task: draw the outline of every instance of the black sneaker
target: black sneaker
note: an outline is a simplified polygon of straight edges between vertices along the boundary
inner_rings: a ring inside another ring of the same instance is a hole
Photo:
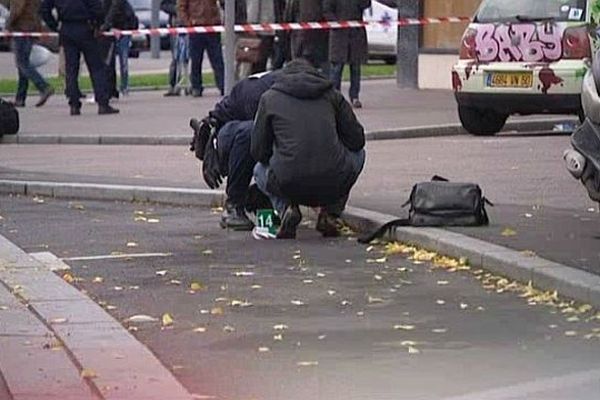
[[[232,204],[226,202],[225,209],[223,212],[221,217],[220,226],[224,229],[231,229],[235,231],[251,231],[254,227],[254,223],[249,219],[244,210],[243,206],[236,206]]]
[[[98,109],[98,113],[99,115],[103,115],[116,114],[120,112],[119,110],[109,105],[99,105]]]
[[[169,97],[180,96],[180,91],[174,88],[170,88],[167,92],[162,95],[165,97]]]
[[[296,239],[296,230],[302,219],[302,215],[298,206],[296,205],[290,205],[286,210],[282,218],[281,224],[276,235],[277,239]]]
[[[318,216],[316,227],[316,230],[321,233],[325,237],[336,237],[340,236],[340,232],[338,228],[337,220],[335,217],[323,210],[321,210]]]

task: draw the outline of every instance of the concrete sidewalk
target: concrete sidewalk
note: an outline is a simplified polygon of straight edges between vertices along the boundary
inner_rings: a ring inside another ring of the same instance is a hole
[[[91,144],[96,137],[160,137],[189,136],[190,132],[188,122],[191,117],[204,117],[220,98],[215,88],[205,90],[205,97],[199,98],[184,97],[164,98],[160,91],[136,92],[114,104],[122,111],[119,115],[99,116],[95,104],[85,104],[80,117],[70,117],[66,99],[59,95],[54,96],[45,106],[39,109],[31,106],[35,100],[33,96],[29,101],[29,106],[20,110],[21,128],[19,135],[22,139],[33,136],[88,137]],[[451,91],[435,90],[403,90],[398,88],[393,80],[363,81],[361,97],[365,108],[356,111],[357,115],[367,132],[391,130],[402,128],[438,125],[459,125],[454,95]],[[543,117],[513,117],[510,121],[524,121],[537,120],[556,121],[573,120],[573,116]]]

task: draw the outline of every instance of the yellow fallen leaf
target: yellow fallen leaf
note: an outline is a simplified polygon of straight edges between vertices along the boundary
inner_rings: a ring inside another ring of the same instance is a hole
[[[80,373],[82,379],[92,379],[97,378],[97,374],[93,369],[89,368],[84,368],[83,370],[82,368],[81,375]]]
[[[251,288],[253,290],[257,290],[262,288],[262,286],[258,284],[254,284],[256,285],[252,285]]]
[[[94,278],[93,278],[92,282],[95,283],[102,283],[104,282],[104,278],[99,276],[98,276]]]
[[[567,331],[563,334],[566,336],[570,337],[577,336],[577,331]]]
[[[235,330],[235,328],[229,325],[227,325],[223,327],[223,331],[226,333],[233,333]]]
[[[447,281],[443,280],[439,280],[438,282],[437,280],[437,285],[444,286],[448,285],[450,283]]]
[[[411,354],[420,354],[421,351],[415,347],[409,346],[408,347],[408,353]]]
[[[62,277],[64,281],[66,281],[68,283],[72,283],[76,280],[75,279],[71,273],[65,273]]]
[[[211,309],[210,314],[213,315],[223,315],[223,309],[220,307],[215,307]]]
[[[514,230],[510,228],[506,228],[502,231],[501,235],[505,237],[512,237],[517,235],[517,232]]]
[[[581,321],[579,317],[575,315],[576,316],[572,316],[566,319],[567,322],[571,322],[572,323]]]
[[[262,346],[258,348],[258,352],[263,353],[265,352],[269,352],[270,350],[270,348],[265,346]]]
[[[207,327],[198,327],[194,329],[193,332],[198,333],[205,333],[207,329],[205,328]]]
[[[273,336],[273,340],[276,341],[282,341],[283,339],[283,335],[281,334],[277,334]]]
[[[404,347],[413,347],[417,345],[417,343],[416,342],[409,340],[404,341],[400,342],[400,345]]]
[[[303,301],[299,300],[292,300],[291,303],[292,305],[299,306],[303,306],[306,304]]]
[[[138,247],[138,244],[135,242],[127,242],[126,247],[133,248]]]
[[[52,324],[63,324],[67,322],[69,320],[66,318],[54,318],[49,321],[51,325]]]
[[[172,317],[169,313],[165,313],[162,317],[162,326],[165,327],[172,326],[174,322],[173,318]]]
[[[578,309],[579,312],[583,314],[589,312],[593,310],[593,307],[589,304],[583,304],[585,305],[581,305]]]
[[[274,325],[273,328],[276,331],[284,331],[289,329],[288,325],[282,324],[276,324],[278,325]]]
[[[200,291],[204,289],[205,288],[204,285],[198,282],[192,282],[190,286],[190,289],[193,291]]]
[[[202,254],[205,255],[212,255],[213,253],[213,251],[209,249],[207,249],[203,251]]]
[[[243,301],[239,300],[232,300],[230,304],[233,307],[237,307],[244,308],[253,306],[254,305],[250,302],[246,300]]]
[[[369,304],[375,304],[382,303],[385,301],[381,298],[373,297],[372,296],[368,296],[368,300],[367,298]]]

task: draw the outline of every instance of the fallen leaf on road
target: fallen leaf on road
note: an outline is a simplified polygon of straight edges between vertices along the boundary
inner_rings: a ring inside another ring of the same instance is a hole
[[[306,367],[317,366],[319,365],[318,361],[301,361],[297,363],[297,366],[302,367]]]
[[[262,346],[258,348],[258,352],[263,353],[265,352],[269,352],[270,350],[270,348],[265,346]]]
[[[447,332],[449,330],[446,328],[436,328],[431,330],[433,331],[431,332],[438,334],[442,334]]]
[[[568,318],[565,320],[568,322],[574,323],[575,322],[579,322],[580,320],[581,319],[577,316],[572,316]]]
[[[65,273],[62,277],[64,281],[71,284],[72,283],[76,280],[75,279],[71,273]]]
[[[568,337],[573,337],[578,335],[577,331],[567,331],[563,333],[565,334],[564,335]]]
[[[213,253],[213,251],[209,249],[207,249],[203,251],[202,254],[205,255],[212,255]]]
[[[320,335],[319,337],[318,335],[318,340],[323,340],[328,336],[326,335]]]
[[[414,330],[415,328],[415,326],[413,325],[397,324],[399,325],[394,325],[393,328],[395,330],[403,330],[407,331]]]
[[[251,288],[253,290],[257,290],[262,288],[262,286],[258,284],[254,284],[256,285],[252,285]]]
[[[183,283],[179,280],[173,279],[169,281],[169,284],[176,285],[180,285]]]
[[[223,315],[223,309],[220,307],[215,307],[211,309],[210,314],[213,315]]]
[[[165,313],[162,317],[162,326],[164,327],[168,327],[173,325],[174,321],[172,317],[169,313]]]
[[[421,351],[418,349],[414,347],[410,346],[408,346],[408,353],[412,355],[415,354],[420,354]]]
[[[276,341],[282,341],[283,339],[283,335],[281,334],[277,334],[273,336],[273,340]]]
[[[203,284],[202,284],[198,282],[192,282],[190,286],[190,289],[193,291],[200,291],[206,288],[205,287]]]
[[[1,307],[0,305],[0,311],[3,311],[8,310],[8,306],[6,306],[2,305]]]
[[[139,315],[135,315],[130,317],[126,320],[127,322],[140,323],[153,322],[157,322],[158,320],[159,319],[146,315],[141,314]]]
[[[226,333],[233,333],[235,330],[235,328],[229,325],[227,325],[223,327],[223,331]]]
[[[291,303],[292,304],[296,306],[303,306],[306,304],[303,301],[299,300],[292,300]]]
[[[466,310],[469,306],[468,304],[464,303],[460,303],[460,309],[462,310]]]
[[[282,324],[276,324],[278,325],[274,325],[273,328],[276,331],[284,331],[288,329],[289,329],[288,325]]]
[[[447,281],[443,280],[439,280],[438,282],[437,280],[437,285],[444,286],[448,285],[450,283]]]
[[[49,321],[51,325],[52,324],[63,324],[67,322],[69,320],[66,318],[54,318]]]
[[[380,281],[384,278],[380,275],[376,274],[372,277],[377,281]]]
[[[302,281],[304,282],[302,283],[307,284],[312,284],[315,282],[311,279],[306,279]]]
[[[363,317],[364,315],[364,311],[359,311],[355,314],[359,317]]]
[[[80,374],[82,379],[92,379],[97,378],[97,373],[92,369],[88,368],[84,368],[81,372],[81,374]]]
[[[374,304],[383,303],[384,301],[384,299],[370,296],[368,296],[368,300],[367,298],[369,304]]]
[[[167,270],[159,270],[161,271],[157,271],[154,273],[158,276],[164,277],[168,272]]]
[[[400,345],[406,347],[413,347],[417,345],[417,342],[411,341],[412,340],[408,340],[400,342]]]
[[[198,333],[205,333],[207,329],[205,328],[207,327],[198,327],[194,329],[193,332]]]
[[[131,290],[139,290],[140,287],[136,285],[131,285],[133,286],[129,286],[128,289]]]
[[[131,248],[138,247],[138,244],[135,242],[127,242],[126,247]]]
[[[237,271],[233,273],[233,276],[238,277],[250,277],[255,275],[255,273],[251,271]]]
[[[337,293],[336,292],[335,290],[329,290],[327,291],[328,295],[333,296]]]
[[[214,302],[219,303],[226,303],[230,301],[229,298],[225,297],[219,297],[214,300]]]
[[[146,222],[151,223],[158,223],[161,221],[157,218],[151,218],[146,220],[148,221]]]
[[[318,273],[317,272],[316,277],[321,278],[327,277],[326,276],[326,274],[322,273]]]
[[[120,286],[115,286],[113,289],[116,291],[122,291],[124,288]]]
[[[443,305],[447,303],[443,300],[436,300],[436,304],[441,305]]]
[[[369,246],[366,248],[366,252],[371,252],[374,248],[374,246]]]
[[[233,308],[234,307],[244,308],[253,306],[254,305],[250,302],[246,300],[243,301],[239,300],[232,300],[230,304]]]
[[[104,278],[99,276],[95,277],[94,277],[92,281],[94,283],[102,283],[104,282]]]
[[[506,228],[502,231],[501,235],[505,237],[512,237],[517,235],[517,232],[514,230],[510,228]]]
[[[340,304],[345,307],[347,306],[351,306],[352,304],[351,302],[347,300],[343,300]]]

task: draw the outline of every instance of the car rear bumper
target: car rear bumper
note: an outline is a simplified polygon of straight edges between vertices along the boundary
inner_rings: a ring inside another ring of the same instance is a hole
[[[535,94],[522,94],[474,93],[456,92],[455,96],[458,104],[462,106],[487,109],[492,109],[499,112],[509,114],[567,114],[578,113],[581,108],[581,98],[580,94],[549,94],[545,95]]]

